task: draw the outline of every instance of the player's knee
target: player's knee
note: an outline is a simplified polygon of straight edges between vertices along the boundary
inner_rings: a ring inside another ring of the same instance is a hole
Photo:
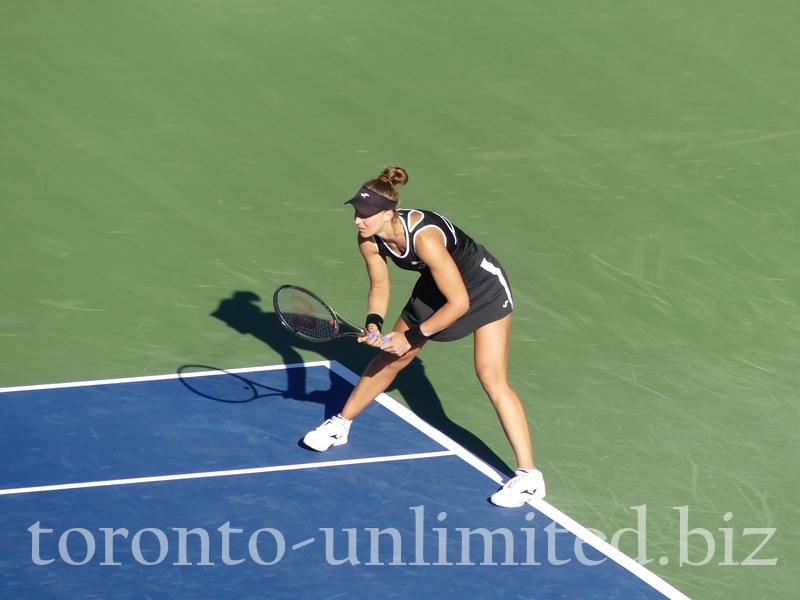
[[[477,372],[478,378],[483,388],[490,398],[501,397],[510,387],[506,374],[493,369],[479,369]]]

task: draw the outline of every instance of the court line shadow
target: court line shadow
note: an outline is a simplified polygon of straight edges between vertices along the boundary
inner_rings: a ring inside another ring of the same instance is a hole
[[[359,375],[376,355],[376,349],[357,343],[353,338],[342,338],[323,343],[308,342],[290,333],[280,322],[274,312],[264,312],[257,303],[262,300],[258,295],[250,291],[235,291],[231,297],[221,300],[217,309],[210,314],[238,332],[252,336],[268,345],[282,357],[284,364],[299,364],[304,361],[297,349],[314,351],[329,360],[335,360]],[[416,357],[413,362],[402,371],[388,391],[397,390],[402,394],[409,407],[415,414],[505,475],[513,475],[513,470],[490,448],[474,434],[451,420],[445,413],[440,399],[425,372],[423,361]],[[289,378],[287,394],[299,399],[305,399],[305,372],[298,368],[286,371]],[[326,419],[341,410],[342,403],[326,404]]]

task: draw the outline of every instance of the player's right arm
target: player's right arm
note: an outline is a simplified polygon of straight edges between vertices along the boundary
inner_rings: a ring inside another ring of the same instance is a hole
[[[358,242],[360,251],[365,261],[370,284],[368,299],[368,313],[374,313],[385,319],[388,311],[390,296],[390,283],[389,270],[386,258],[379,253],[376,245],[372,238],[362,239],[359,235]],[[380,333],[376,325],[370,324],[369,331]]]

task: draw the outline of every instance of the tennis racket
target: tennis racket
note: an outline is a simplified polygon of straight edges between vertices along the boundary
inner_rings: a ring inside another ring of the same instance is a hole
[[[261,397],[283,395],[284,391],[257,383],[240,375],[217,368],[200,365],[184,365],[177,371],[181,381],[187,388],[196,394],[217,401],[235,403],[249,402]]]
[[[273,297],[273,303],[275,311],[282,324],[290,331],[303,339],[314,342],[323,342],[346,336],[361,337],[365,335],[365,330],[354,325],[345,319],[335,311],[326,303],[313,293],[301,287],[290,285],[283,285],[276,290]],[[371,339],[377,334],[367,331],[367,337]],[[384,336],[383,341],[389,343],[390,339]]]

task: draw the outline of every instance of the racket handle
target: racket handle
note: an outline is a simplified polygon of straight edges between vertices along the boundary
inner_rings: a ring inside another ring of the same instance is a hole
[[[370,339],[377,335],[373,332],[367,332],[367,338]],[[382,339],[383,343],[387,343],[391,341],[390,338],[386,337],[387,336],[382,336]]]

